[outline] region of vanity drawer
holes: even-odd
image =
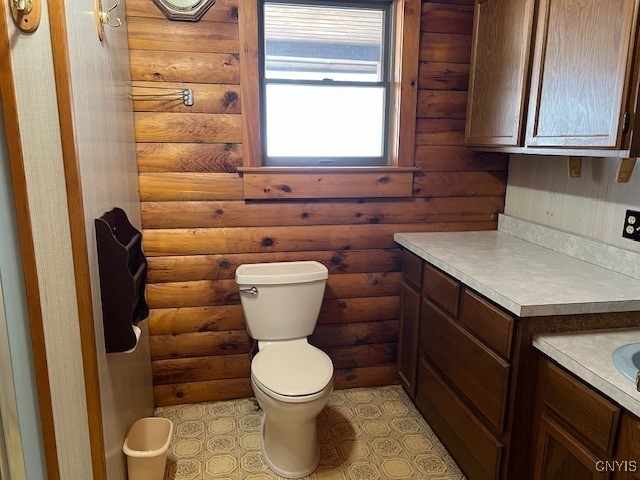
[[[465,288],[463,293],[461,305],[460,322],[479,339],[499,354],[508,359],[511,357],[514,325],[514,321],[513,317],[473,292]]]
[[[426,263],[424,267],[423,284],[423,293],[427,295],[433,302],[437,304],[453,316],[457,318],[459,298],[460,288],[460,283],[445,273]]]
[[[612,455],[619,422],[620,408],[589,387],[583,384],[561,368],[545,359],[540,362],[543,376],[542,397],[545,407],[552,411],[573,431],[599,451],[608,455]]]
[[[407,284],[411,285],[418,290],[420,290],[422,282],[422,266],[423,262],[422,259],[406,249],[403,249],[401,258],[402,264],[402,272],[403,278]]]
[[[510,365],[484,345],[429,301],[423,300],[421,322],[421,347],[425,354],[466,398],[487,420],[500,433],[503,428],[509,381]]]
[[[447,447],[456,461],[462,468],[467,476],[476,480],[491,480],[499,478],[500,467],[503,449],[503,445],[482,425],[427,362],[421,357],[418,368],[418,386],[416,400],[416,405],[429,424]]]

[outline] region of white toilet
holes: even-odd
[[[316,418],[327,403],[332,389],[333,363],[325,353],[308,343],[307,338],[314,331],[323,298],[328,271],[324,265],[313,261],[240,265],[236,271],[236,280],[240,288],[240,295],[249,334],[258,341],[259,350],[251,364],[252,388],[265,415],[262,426],[262,444],[265,461],[274,472],[286,478],[300,478],[311,474],[319,465],[319,448],[316,429]]]

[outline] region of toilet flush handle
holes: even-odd
[[[242,288],[239,290],[241,294],[242,293],[254,295],[257,295],[258,293],[258,289],[255,287],[251,287],[249,288]]]

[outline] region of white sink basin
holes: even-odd
[[[612,356],[614,364],[619,371],[626,377],[635,383],[637,379],[638,372],[640,371],[640,343],[633,343],[619,347],[613,352]]]

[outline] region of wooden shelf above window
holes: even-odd
[[[238,169],[243,178],[245,199],[303,199],[332,198],[411,197],[413,189],[413,172],[420,170],[415,167],[368,166],[364,167],[242,167]]]

